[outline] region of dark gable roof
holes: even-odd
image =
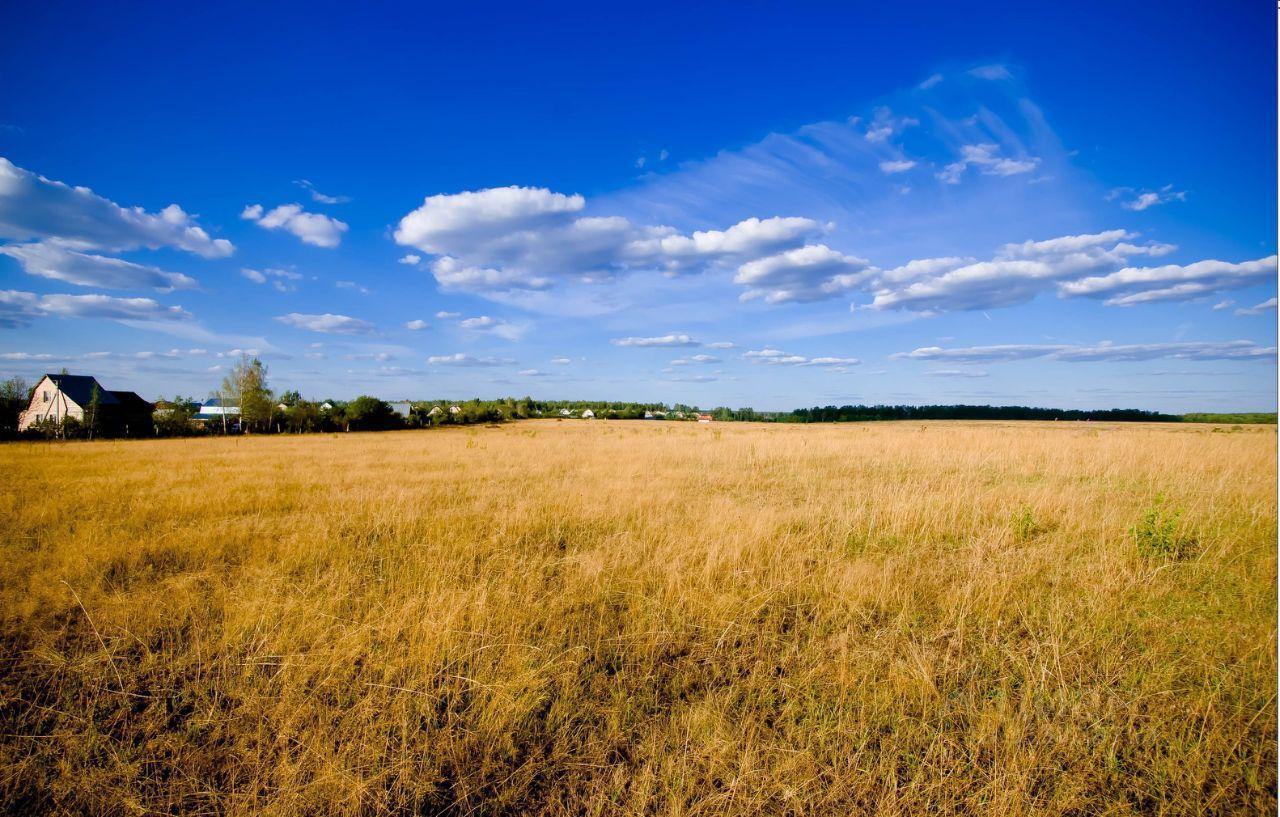
[[[109,393],[119,402],[121,409],[128,411],[135,411],[141,413],[150,413],[154,410],[155,406],[142,398],[134,392],[128,391],[114,391]]]
[[[120,402],[114,393],[107,391],[91,376],[55,374],[50,373],[45,376],[53,381],[60,391],[84,409],[91,405],[94,385],[98,386],[99,398],[99,405],[105,406],[110,405],[115,406]]]

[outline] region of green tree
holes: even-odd
[[[18,426],[19,415],[30,404],[31,388],[23,378],[15,376],[0,383],[0,435],[7,435],[16,434]]]
[[[375,397],[364,395],[357,398],[345,406],[345,414],[350,428],[363,431],[396,429],[403,427],[403,419],[385,402]]]
[[[96,382],[95,382],[92,388],[90,402],[88,407],[87,416],[85,423],[88,438],[92,440],[98,428],[101,400],[100,390]]]
[[[243,355],[223,381],[221,392],[224,398],[240,408],[241,423],[243,428],[264,430],[269,429],[274,406],[272,393],[267,382],[267,367],[256,357],[251,358],[247,355]]]

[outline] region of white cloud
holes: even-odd
[[[1209,260],[1185,266],[1167,265],[1148,269],[1125,266],[1135,256],[1161,257],[1177,249],[1169,244],[1154,243],[1138,246],[1130,240],[1135,236],[1120,229],[1096,233],[1005,245],[990,261],[954,258],[920,259],[877,276],[871,286],[874,291],[873,309],[903,309],[920,312],[984,309],[1025,303],[1047,290],[1054,290],[1062,297],[1106,298],[1107,305],[1124,306],[1159,300],[1183,300],[1220,290],[1250,285],[1274,274],[1275,257],[1237,264]]]
[[[875,270],[867,260],[834,251],[825,245],[810,245],[746,263],[739,267],[733,281],[747,288],[740,298],[747,300],[761,298],[767,303],[805,302],[822,300],[833,297],[854,288],[868,280]]]
[[[441,290],[487,294],[548,289],[559,279],[600,282],[629,271],[660,271],[668,275],[702,271],[714,266],[737,264],[797,246],[829,228],[811,219],[794,217],[748,218],[723,230],[706,230],[684,235],[669,227],[638,225],[620,216],[584,216],[585,201],[581,196],[556,193],[542,188],[506,187],[427,197],[422,207],[403,217],[395,233],[397,242],[435,256],[429,266]]]
[[[1157,267],[1127,267],[1105,275],[1092,276],[1062,283],[1058,288],[1063,295],[1106,299],[1106,305],[1125,306],[1158,301],[1181,301],[1226,289],[1240,288],[1275,279],[1277,264],[1276,255],[1241,263],[1206,260],[1186,265],[1169,264]]]
[[[945,79],[941,74],[935,73],[920,83],[917,88],[921,90],[927,90],[934,87],[943,81]]]
[[[984,175],[1001,176],[1008,176],[1032,172],[1042,160],[1038,157],[1028,156],[1017,158],[999,156],[1000,147],[993,143],[982,143],[961,146],[961,156],[957,161],[947,165],[936,177],[947,184],[958,184],[967,168],[976,165]]]
[[[468,331],[490,334],[512,341],[519,340],[528,328],[524,326],[513,324],[505,320],[485,315],[464,319],[458,323],[461,328]]]
[[[427,360],[429,364],[471,367],[489,367],[513,364],[515,360],[490,357],[475,357],[461,352],[450,355],[429,356]]]
[[[1105,197],[1107,201],[1118,201],[1122,208],[1133,211],[1143,211],[1153,206],[1164,204],[1175,201],[1186,201],[1186,192],[1174,190],[1172,184],[1161,187],[1157,190],[1137,190],[1133,188],[1125,187],[1113,188]]]
[[[1006,65],[1000,64],[990,64],[973,68],[967,72],[972,76],[986,80],[1004,80],[1011,79],[1012,75]]]
[[[987,377],[988,373],[984,371],[952,369],[934,370],[922,373],[927,376],[938,377],[973,378],[980,378]]]
[[[561,365],[567,365],[572,362],[570,358],[564,357],[551,358],[550,362],[554,364]]]
[[[517,375],[528,377],[544,377],[549,375],[547,373],[534,369],[525,369],[517,372]]]
[[[241,215],[242,219],[253,221],[265,229],[273,230],[282,229],[291,233],[307,244],[327,248],[337,247],[340,243],[342,234],[348,230],[348,225],[342,221],[320,214],[306,212],[301,205],[294,203],[279,206],[264,212],[264,208],[257,204],[246,206]]]
[[[1276,311],[1277,307],[1277,298],[1273,297],[1250,307],[1235,310],[1235,314],[1239,316],[1254,316]]]
[[[913,160],[902,159],[900,160],[888,160],[879,162],[879,169],[886,174],[895,174],[907,171],[915,167],[917,163]]]
[[[648,337],[629,337],[612,339],[610,343],[622,347],[693,347],[701,345],[687,334],[669,334],[664,336]]]
[[[139,207],[126,208],[96,194],[87,187],[75,187],[34,174],[0,156],[0,238],[22,241],[34,239],[57,239],[63,246],[78,250],[92,249],[122,251],[143,248],[172,247],[208,258],[225,257],[235,250],[230,241],[213,238],[175,203],[156,213],[150,213]]]
[[[444,194],[426,197],[422,206],[402,218],[394,234],[397,243],[415,247],[431,254],[463,256],[469,254],[477,242],[507,240],[512,234],[547,226],[563,214],[580,212],[586,204],[581,195],[564,195],[544,189],[511,186],[454,194]]]
[[[748,351],[741,356],[753,364],[830,367],[837,371],[841,370],[846,366],[859,365],[861,361],[857,358],[828,356],[812,358],[784,352],[773,348],[766,347],[765,349]]]
[[[183,274],[164,271],[158,268],[134,263],[120,259],[74,251],[48,242],[0,246],[0,254],[7,255],[16,260],[28,274],[78,285],[122,289],[154,289],[164,291],[193,288],[197,285],[195,280]]]
[[[279,322],[293,327],[315,332],[352,335],[357,334],[368,334],[374,331],[374,325],[366,321],[343,315],[326,313],[317,314],[290,313],[276,318]]]
[[[406,329],[413,331],[418,331],[427,329],[431,325],[427,322],[420,319],[415,319],[405,323],[404,325]]]
[[[1224,360],[1275,359],[1275,347],[1262,347],[1252,341],[1238,340],[1222,342],[1187,342],[1140,344],[1115,344],[1104,342],[1091,345],[1051,344],[1012,344],[954,348],[926,347],[890,356],[897,359],[955,362],[959,363],[1013,361],[1041,358],[1071,362],[1116,361],[1141,361],[1157,359],[1206,360]]]
[[[538,276],[530,276],[518,270],[507,270],[484,267],[464,265],[454,258],[446,256],[436,260],[431,266],[432,273],[441,289],[445,291],[456,291],[476,293],[497,292],[516,290],[541,290],[552,286],[549,278]]]
[[[736,343],[725,341],[716,342],[708,343],[707,346],[714,349],[729,349],[736,348]]]
[[[291,292],[297,289],[295,282],[304,278],[301,274],[293,271],[275,268],[268,268],[261,270],[250,268],[241,268],[240,273],[243,277],[257,284],[265,284],[270,282],[275,289],[281,292]]]
[[[370,294],[371,290],[353,281],[340,280],[335,282],[335,287],[354,291],[365,295]]]
[[[437,319],[446,320],[457,318],[461,316],[461,313],[449,311],[445,311],[441,310],[434,314]]]
[[[350,197],[344,196],[333,196],[322,194],[309,180],[303,179],[293,183],[307,190],[310,194],[313,201],[326,204],[337,204],[346,203],[351,201]]]
[[[697,364],[711,364],[720,362],[720,358],[710,355],[704,354],[700,354],[684,358],[670,361],[670,366],[683,366]]]
[[[167,307],[150,298],[120,298],[97,294],[81,295],[53,294],[45,295],[13,290],[0,290],[0,328],[20,328],[28,326],[36,319],[47,317],[74,318],[93,318],[150,323],[188,320],[193,316],[178,306]]]
[[[1235,305],[1236,301],[1231,299],[1224,299],[1213,306],[1212,309],[1216,311],[1225,310]]]
[[[866,140],[873,143],[885,142],[895,134],[909,127],[919,125],[919,120],[909,117],[896,117],[888,107],[881,107],[876,109],[865,135]]]
[[[407,265],[416,266],[422,261],[422,257],[419,255],[411,253],[405,255],[398,260],[398,263]]]

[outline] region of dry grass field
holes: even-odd
[[[1276,429],[1080,424],[927,423],[790,426],[536,421],[495,428],[297,437],[0,446],[0,801],[14,813],[547,815],[1146,814],[1266,813],[1276,810]]]

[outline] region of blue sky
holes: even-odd
[[[872,10],[841,4],[713,4],[541,10],[496,4],[407,10],[392,4],[225,5],[173,15],[160,6],[114,8],[53,2],[10,9],[0,40],[0,374],[33,377],[64,367],[146,395],[210,392],[238,350],[255,350],[269,364],[273,385],[317,397],[499,396],[655,400],[777,409],[826,403],[985,403],[1182,410],[1275,410],[1276,61],[1273,8],[1260,3],[1077,4],[1039,8],[916,4]]]

